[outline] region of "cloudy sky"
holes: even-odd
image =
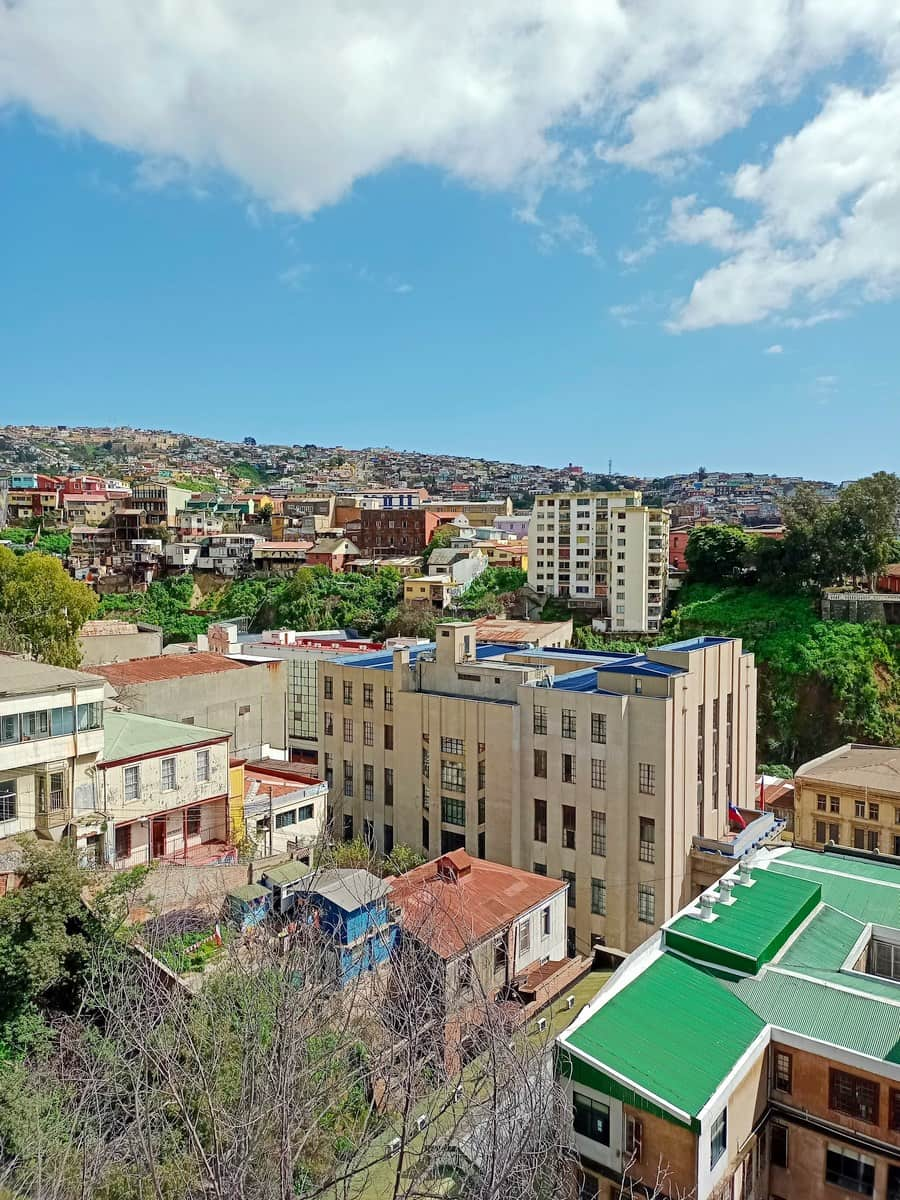
[[[261,439],[415,446],[535,461],[574,462],[645,472],[719,466],[782,470],[839,479],[896,463],[893,448],[900,433],[900,6],[896,0],[462,0],[442,4],[408,0],[80,0],[0,0],[0,420],[130,421]]]

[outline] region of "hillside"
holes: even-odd
[[[739,636],[747,649],[754,651],[760,671],[759,686],[758,755],[760,762],[785,762],[795,767],[847,740],[893,744],[900,744],[900,627],[821,621],[813,598],[780,594],[757,587],[696,584],[684,586],[664,632],[664,641],[703,634]]]

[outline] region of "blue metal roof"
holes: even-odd
[[[597,690],[596,684],[597,674],[596,669],[591,668],[571,672],[555,679],[552,685],[554,689],[587,692],[593,692]]]
[[[700,649],[733,641],[733,638],[722,636],[700,636],[665,645],[658,647],[663,651],[688,651]]]
[[[357,666],[372,669],[391,670],[393,662],[393,649],[341,656],[334,661],[340,666]],[[476,646],[476,661],[488,660],[518,650],[514,644],[487,643]],[[437,644],[433,642],[410,648],[410,665],[414,664],[421,653],[434,653]]]
[[[596,669],[599,671],[619,674],[643,676],[661,676],[665,677],[686,674],[685,668],[649,660],[642,655],[621,663],[604,664]]]

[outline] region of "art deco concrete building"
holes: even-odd
[[[336,835],[363,835],[388,852],[396,841],[412,844],[432,857],[462,848],[474,855],[569,882],[569,945],[581,953],[600,943],[626,951],[691,899],[690,858],[693,836],[717,839],[727,834],[729,806],[748,807],[755,789],[756,672],[753,659],[734,638],[700,638],[631,655],[478,643],[473,623],[439,624],[435,644],[348,656],[319,670],[319,737]]]

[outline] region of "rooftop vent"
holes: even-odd
[[[734,889],[734,881],[730,879],[722,879],[719,884],[719,892],[718,899],[721,904],[726,905],[734,904],[733,887]]]
[[[714,920],[713,903],[713,897],[707,894],[702,894],[699,899],[699,916],[701,920],[708,922]]]
[[[738,883],[743,886],[753,886],[753,881],[751,871],[751,863],[746,859],[742,859],[739,864],[738,869]]]

